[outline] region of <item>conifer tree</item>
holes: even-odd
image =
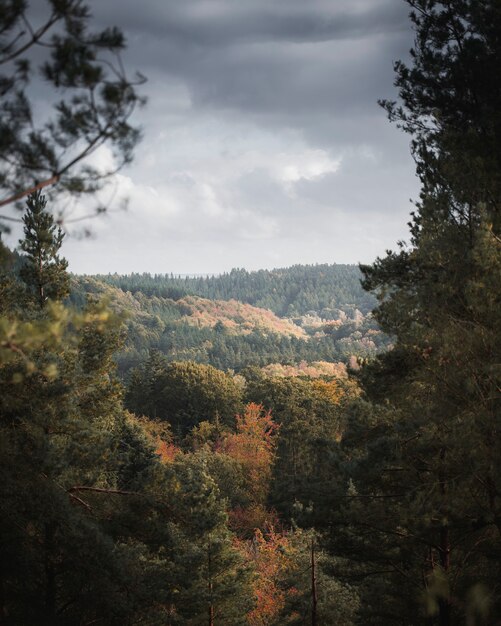
[[[46,209],[46,200],[39,190],[28,197],[26,211],[23,217],[24,229],[24,239],[20,240],[20,248],[25,254],[25,264],[21,271],[21,276],[39,307],[43,308],[49,300],[60,300],[69,294],[69,277],[66,270],[68,265],[67,261],[59,256],[59,251],[64,238],[61,228],[56,225],[52,216]]]
[[[428,623],[446,626],[457,623],[491,623],[500,610],[499,522],[501,515],[499,416],[499,373],[495,365],[501,356],[499,311],[501,287],[500,206],[501,179],[499,75],[501,16],[498,2],[470,0],[409,0],[417,37],[410,68],[401,62],[395,66],[401,104],[384,103],[392,119],[413,135],[412,147],[423,189],[411,222],[411,242],[363,269],[366,288],[374,290],[381,301],[375,315],[384,330],[396,337],[395,349],[365,369],[361,374],[368,397],[380,406],[359,405],[349,417],[347,431],[341,443],[340,463],[345,482],[331,509],[332,540],[337,552],[352,558],[352,574],[365,581],[365,623]]]

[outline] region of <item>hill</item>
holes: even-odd
[[[99,275],[94,278],[126,291],[133,293],[140,292],[146,295],[178,299],[188,295],[195,295],[212,300],[236,300],[261,308],[269,309],[281,317],[292,317],[305,314],[312,310],[329,319],[337,316],[336,309],[357,308],[364,314],[370,313],[376,303],[375,298],[363,290],[360,283],[361,275],[358,265],[328,264],[296,265],[291,267],[249,272],[243,269],[235,269],[218,276],[205,276],[187,277],[162,274]]]
[[[116,357],[121,375],[126,376],[129,370],[145,361],[151,350],[158,350],[170,361],[194,361],[237,371],[249,366],[263,367],[277,364],[290,367],[321,361],[332,363],[346,363],[355,357],[369,357],[386,348],[390,340],[378,329],[369,309],[370,300],[360,287],[358,269],[353,266],[297,266],[288,269],[254,272],[235,270],[221,277],[187,278],[149,275],[73,277],[72,301],[81,307],[89,295],[108,298],[113,309],[126,317],[127,333],[124,348]],[[274,304],[274,310],[248,302]],[[295,315],[279,315],[284,308]],[[350,300],[340,300],[342,294]],[[241,302],[236,296],[245,297]]]

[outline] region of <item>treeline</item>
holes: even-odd
[[[336,314],[336,309],[344,310],[345,306],[358,308],[364,314],[369,313],[376,304],[375,297],[361,288],[362,275],[357,265],[326,264],[316,265],[297,265],[287,268],[249,272],[244,269],[236,269],[218,276],[185,277],[165,274],[134,273],[126,276],[114,274],[97,276],[98,279],[132,293],[141,292],[145,295],[179,299],[187,295],[194,295],[213,300],[227,300],[234,299],[262,308],[269,309],[281,317],[294,317],[314,311],[326,319],[336,319],[331,316]]]

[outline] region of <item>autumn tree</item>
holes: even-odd
[[[271,526],[262,531],[258,529],[251,541],[243,542],[239,545],[254,566],[256,573],[253,585],[256,605],[247,615],[248,626],[272,626],[310,624],[354,624],[359,606],[359,598],[355,589],[336,580],[329,571],[331,559],[318,544],[316,534],[312,531],[307,532],[299,529],[284,531]]]
[[[255,528],[265,526],[266,521],[270,522],[273,516],[268,513],[266,506],[271,484],[277,427],[272,418],[270,411],[265,411],[261,405],[250,403],[245,408],[244,414],[236,416],[236,433],[227,434],[218,447],[219,451],[225,454],[238,463],[244,478],[244,491],[247,501],[245,505],[230,512],[233,527],[242,535],[252,535]]]
[[[266,626],[277,623],[283,615],[287,600],[287,595],[295,595],[295,589],[291,584],[288,588],[285,581],[294,567],[294,562],[288,534],[277,531],[272,525],[262,530],[257,529],[250,540],[242,541],[239,545],[247,560],[253,564],[256,572],[252,587],[252,591],[255,597],[256,603],[247,616],[248,626]]]

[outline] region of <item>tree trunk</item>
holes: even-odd
[[[441,568],[444,575],[448,579],[450,567],[450,540],[448,523],[444,523],[440,530],[440,544],[439,555]],[[440,626],[451,626],[451,611],[450,590],[448,590],[448,596],[439,600],[439,622]],[[446,505],[447,492],[445,472],[443,466],[445,460],[446,452],[445,448],[442,448],[440,454],[441,467],[440,468],[440,488],[442,499],[442,514],[445,518],[447,514]]]
[[[42,277],[43,275],[43,263],[42,252],[40,248],[38,256],[38,295],[40,308],[43,309],[45,304],[45,300],[44,285]]]
[[[318,626],[317,615],[317,606],[318,602],[317,595],[316,565],[315,556],[315,539],[312,539],[311,546],[311,622],[312,626]]]
[[[56,618],[56,573],[54,563],[54,557],[56,525],[53,522],[45,525],[45,560],[44,565],[46,581],[45,586],[45,615],[46,623],[51,625],[55,624]]]

